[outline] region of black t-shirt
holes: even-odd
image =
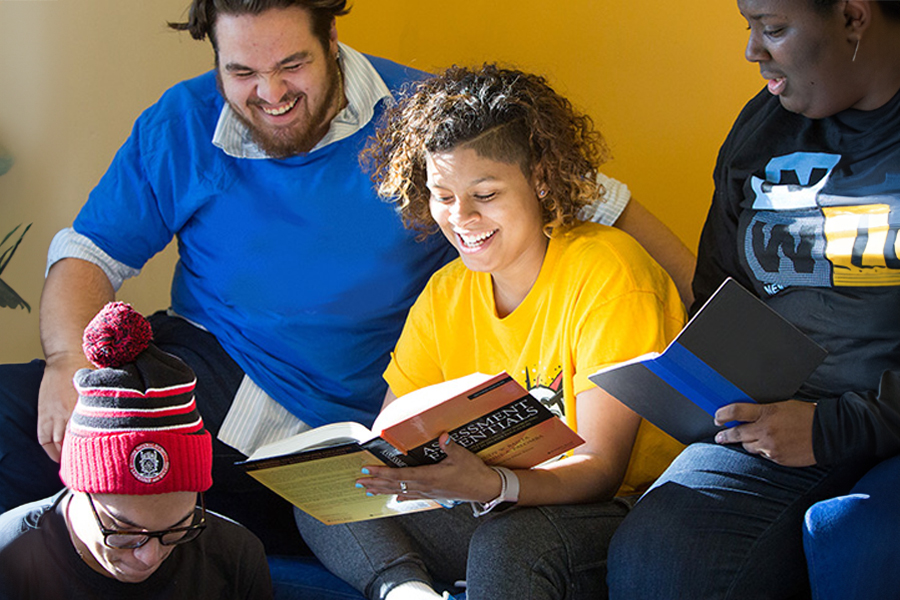
[[[57,496],[13,509],[0,516],[0,596],[3,600],[104,599],[154,600],[161,599],[239,599],[244,600],[271,599],[272,587],[262,544],[254,535],[240,525],[211,513],[207,512],[207,528],[196,540],[176,547],[155,573],[142,583],[123,583],[96,572],[79,557],[71,541],[59,505],[68,492],[64,490]]]
[[[828,357],[798,392],[797,398],[819,401],[814,432],[815,457],[820,464],[880,458],[900,452],[900,245],[900,95],[875,111],[848,110],[829,118],[813,120],[785,110],[777,98],[763,90],[743,109],[719,154],[715,172],[715,195],[701,237],[694,289],[697,309],[727,276],[733,276],[829,351]]]

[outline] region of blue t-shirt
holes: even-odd
[[[432,273],[456,254],[441,235],[417,242],[415,232],[405,230],[394,206],[378,198],[368,174],[362,171],[358,157],[384,108],[382,100],[369,124],[354,135],[307,154],[281,160],[232,158],[211,143],[224,100],[216,88],[214,72],[176,85],[139,117],[131,134],[75,221],[74,228],[118,261],[138,269],[177,236],[179,257],[172,286],[172,309],[213,332],[226,351],[264,391],[312,427],[344,419],[370,423],[381,406],[386,387],[381,377],[410,306]],[[392,92],[422,74],[383,59],[369,58]]]

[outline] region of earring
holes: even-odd
[[[538,194],[540,198],[542,198],[546,197],[547,193],[548,193],[547,190],[543,189],[541,190],[540,190],[539,194]]]
[[[859,48],[861,40],[861,38],[858,38],[856,44],[856,45],[853,56],[851,62],[855,62]]]

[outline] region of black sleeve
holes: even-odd
[[[741,265],[737,236],[743,186],[742,176],[734,174],[732,164],[747,140],[747,132],[755,129],[763,115],[760,107],[766,100],[766,92],[762,91],[744,107],[719,151],[713,175],[715,192],[700,237],[696,270],[692,282],[692,288],[695,298],[689,312],[693,316],[728,276],[732,277],[750,291],[756,288]]]
[[[698,259],[692,285],[694,301],[689,311],[691,315],[695,314],[728,276],[734,276],[742,272],[737,263],[736,250],[737,215],[730,210],[726,200],[717,189],[702,230],[698,248]],[[740,281],[746,288],[753,289],[744,281]]]
[[[887,370],[882,376],[877,392],[847,392],[840,397],[819,400],[813,426],[813,447],[817,463],[823,466],[852,462],[872,463],[900,453],[900,372]]]

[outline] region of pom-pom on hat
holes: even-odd
[[[84,331],[83,348],[86,356],[98,369],[81,369],[75,374],[74,383],[79,395],[63,444],[60,477],[70,489],[83,492],[140,495],[158,494],[181,491],[204,491],[211,486],[212,447],[210,435],[205,429],[194,400],[195,374],[185,363],[152,344],[152,333],[149,323],[129,305],[119,302],[106,304]]]

